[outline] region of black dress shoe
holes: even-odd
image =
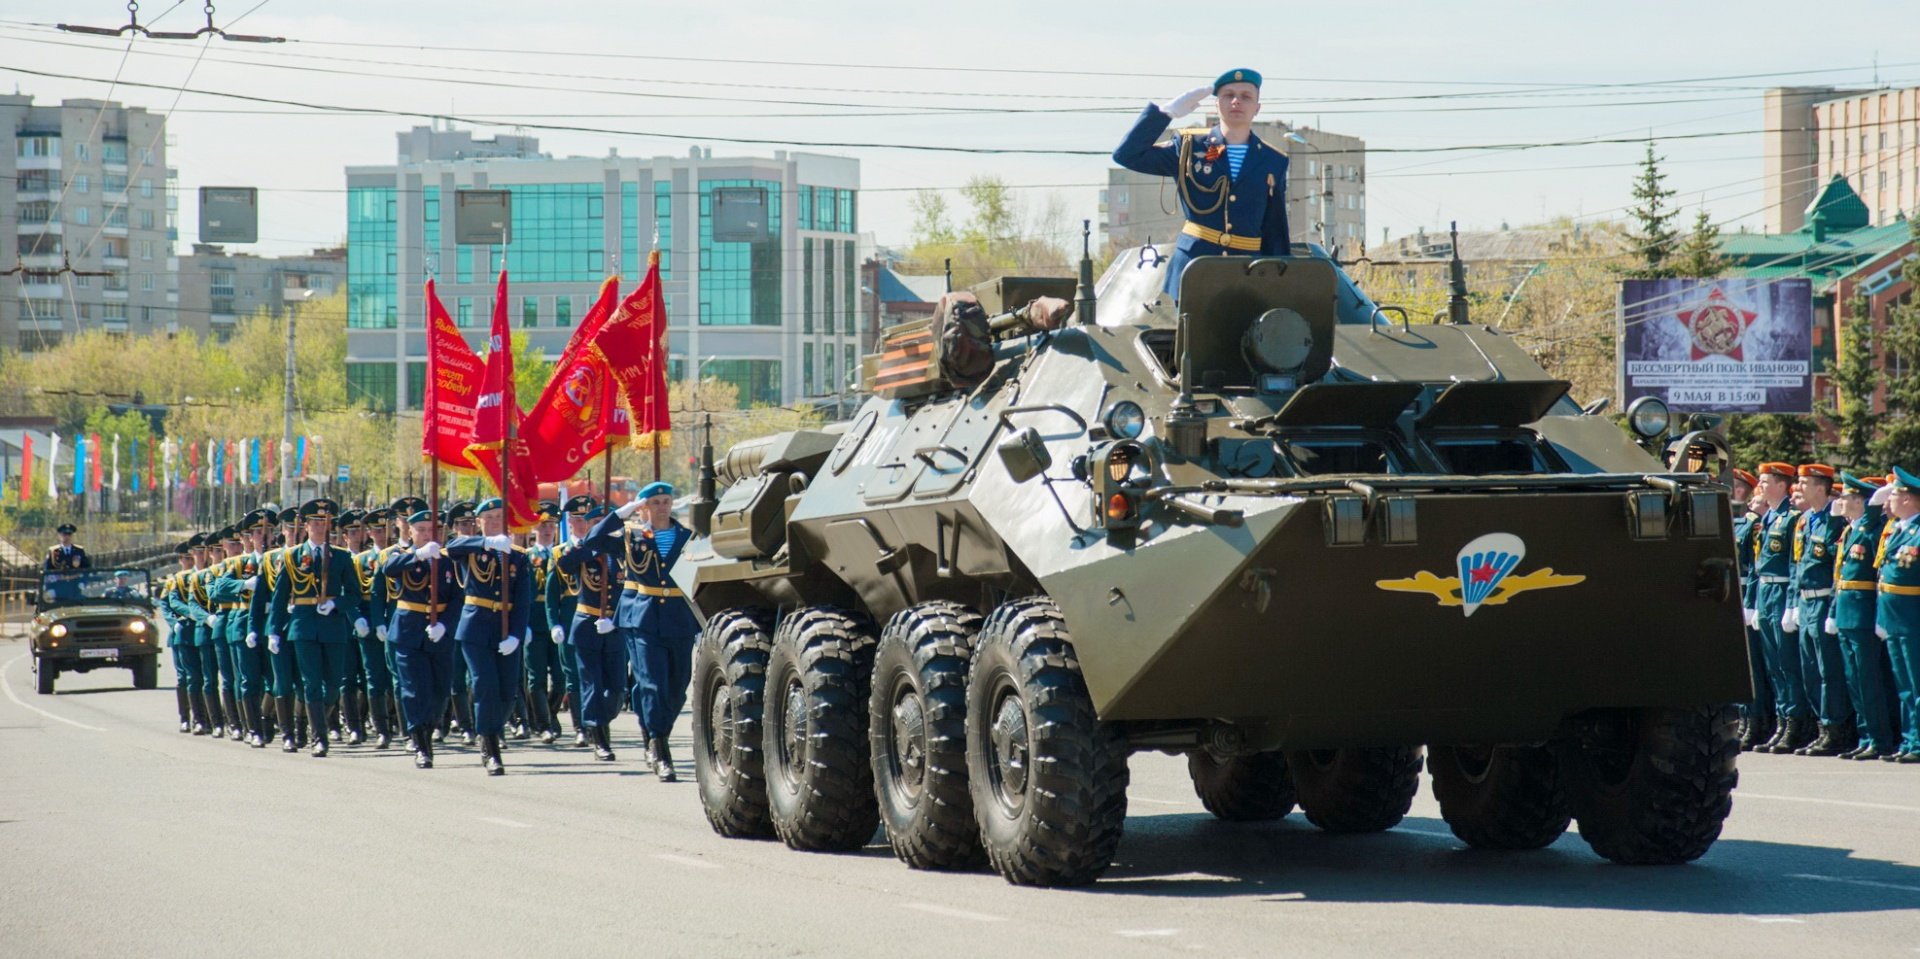
[[[293,737],[288,737],[282,740],[282,751],[286,753],[296,753],[301,749]]]
[[[584,730],[576,730],[573,742],[573,747],[585,747],[589,745],[588,738]]]
[[[376,737],[374,749],[378,750],[385,750],[391,747],[391,736],[383,732]]]
[[[605,727],[595,727],[592,732],[591,740],[596,760],[610,762],[615,760],[615,755],[610,746],[609,734]]]
[[[1899,764],[1920,764],[1920,751],[1910,751],[1897,754],[1893,761]]]
[[[208,735],[209,731],[206,726],[195,722],[191,728],[191,735],[198,736],[203,736]]]

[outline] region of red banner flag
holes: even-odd
[[[34,456],[32,435],[28,432],[24,435],[23,448],[23,462],[20,477],[19,498],[22,503],[30,502],[31,497],[33,462]]]
[[[434,281],[430,279],[425,286],[428,310],[427,367],[423,406],[424,424],[422,443],[422,459],[437,460],[441,466],[464,474],[475,470],[465,451],[476,432],[475,408],[483,375],[483,364],[468,345],[436,294]]]
[[[517,436],[523,415],[516,400],[507,275],[503,269],[498,281],[487,353],[471,439],[465,451],[469,461],[487,477],[505,501],[507,524],[512,532],[527,532],[538,524],[537,481],[533,479],[531,448]],[[502,451],[511,453],[503,470]]]
[[[618,405],[609,364],[595,342],[618,303],[617,278],[610,277],[603,283],[599,297],[586,314],[563,353],[551,379],[523,421],[520,434],[529,452],[531,475],[539,482],[560,482],[571,478],[587,463],[606,448]],[[623,416],[618,424],[625,435]]]
[[[89,448],[89,477],[88,486],[89,490],[96,493],[101,491],[102,483],[102,459],[101,454],[102,440],[98,432],[90,435]]]
[[[666,340],[667,326],[660,289],[658,251],[649,255],[649,270],[638,288],[620,305],[595,341],[610,366],[622,403],[631,418],[629,441],[632,448],[646,450],[668,447],[671,437],[671,421],[667,398],[666,365],[668,356]]]
[[[197,442],[187,443],[188,457],[188,469],[185,486],[189,489],[195,489],[199,485],[200,447]]]

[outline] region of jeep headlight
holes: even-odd
[[[64,638],[68,633],[68,629],[64,623],[56,623],[49,628],[49,635],[54,638]]]
[[[127,627],[130,632],[137,635],[147,632],[148,626],[144,620],[134,620],[129,622]]]

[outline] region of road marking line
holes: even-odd
[[[1153,804],[1173,806],[1187,806],[1193,804],[1185,801],[1174,801],[1144,797],[1133,796],[1129,797],[1130,801],[1141,802]]]
[[[1181,930],[1170,928],[1165,929],[1126,929],[1116,930],[1116,934],[1125,937],[1135,938],[1152,937],[1171,937],[1177,935]]]
[[[1804,919],[1786,916],[1745,916],[1750,921],[1763,924],[1806,924]]]
[[[902,904],[907,908],[952,918],[964,919],[982,922],[1007,922],[1007,917],[964,910],[935,904],[914,902]]]
[[[656,854],[654,858],[664,861],[695,868],[708,869],[721,869],[720,865],[693,857],[674,854]]]
[[[1457,838],[1451,831],[1432,830],[1413,828],[1401,825],[1393,827],[1392,831],[1436,838],[1452,841]]]
[[[479,821],[510,828],[523,829],[533,828],[531,824],[521,822],[505,818],[488,816],[478,817]]]
[[[1886,882],[1809,874],[1789,874],[1788,878],[1854,885],[1875,888],[1914,892],[1920,893],[1920,886],[1891,883]]]
[[[1758,794],[1736,791],[1735,798],[1742,798],[1819,804],[1853,808],[1859,808],[1903,812],[1920,813],[1920,806],[1911,806],[1819,798]]]
[[[7,698],[21,707],[53,720],[79,728],[94,731],[107,731],[101,727],[94,726],[63,717],[25,702],[16,695],[7,677],[13,664],[26,657],[24,653],[7,662],[4,666],[0,666],[0,691],[4,691]]]

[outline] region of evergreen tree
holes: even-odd
[[[1722,275],[1730,266],[1729,260],[1720,253],[1720,231],[1703,206],[1697,213],[1692,230],[1681,244],[1672,265],[1672,275],[1685,277],[1712,278]]]
[[[1837,392],[1838,408],[1821,407],[1818,413],[1836,425],[1838,442],[1823,445],[1822,456],[1851,466],[1877,470],[1872,464],[1874,440],[1884,416],[1873,409],[1875,393],[1881,381],[1881,374],[1875,365],[1875,341],[1869,303],[1866,297],[1856,295],[1849,305],[1850,321],[1845,324],[1844,344],[1838,354],[1830,376]]]
[[[1920,469],[1920,378],[1911,367],[1920,361],[1920,303],[1910,294],[1905,302],[1888,309],[1885,333],[1879,345],[1885,368],[1886,398],[1885,430],[1873,449],[1879,465],[1899,465],[1909,470]],[[1902,267],[1903,280],[1920,290],[1920,259],[1909,258]],[[1920,243],[1920,220],[1914,220],[1910,235]],[[1909,368],[1907,375],[1892,375],[1897,362]]]
[[[1640,278],[1660,278],[1675,276],[1670,259],[1674,254],[1679,237],[1672,223],[1678,212],[1668,204],[1676,192],[1664,186],[1665,175],[1659,168],[1660,158],[1655,154],[1653,144],[1649,139],[1640,174],[1634,183],[1633,196],[1637,204],[1627,212],[1635,225],[1629,236],[1640,263],[1622,270],[1626,276]]]
[[[1817,429],[1813,418],[1802,415],[1774,414],[1729,415],[1726,427],[1726,433],[1736,464],[1755,464],[1772,461],[1795,463],[1806,462],[1813,447]]]

